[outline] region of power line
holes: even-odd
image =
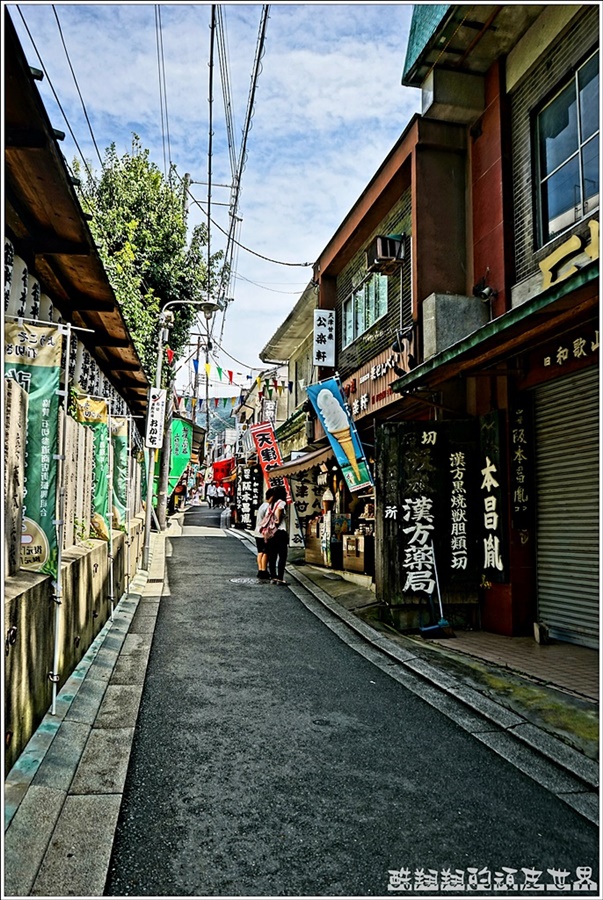
[[[17,7],[18,11],[39,61],[47,81],[52,92],[58,107],[64,119],[68,129],[85,167],[92,182],[96,183],[95,177],[88,164],[76,138],[68,118],[61,104],[40,54],[22,12],[20,7]]]
[[[75,84],[92,140],[101,168],[103,168],[103,162],[96,141],[88,114],[78,82],[67,48],[57,11],[53,3],[52,8],[56,20],[59,33],[65,53]]]
[[[264,284],[256,282],[250,279],[243,276],[239,273],[235,273],[237,278],[248,283],[253,285],[261,289],[279,294],[288,295],[300,295],[300,290],[290,291],[283,291],[268,287]],[[308,282],[300,282],[300,284],[306,286]]]
[[[251,371],[257,371],[261,372],[265,370],[264,367],[252,366],[248,366],[247,364],[236,358],[227,352],[220,343],[216,341],[216,346],[218,346],[221,352],[230,359],[247,369]]]
[[[167,85],[165,71],[165,60],[163,44],[163,33],[161,17],[161,9],[159,5],[155,5],[155,23],[157,54],[161,120],[162,140],[164,163],[164,176],[168,178],[169,166],[171,169],[171,152],[168,109],[167,92]],[[166,152],[166,137],[167,139],[167,155]]]
[[[312,262],[297,263],[280,261],[263,255],[249,248],[237,241],[233,241],[237,246],[249,253],[271,263],[288,267],[297,267],[306,268],[313,267],[314,263]],[[185,185],[184,180],[176,173],[186,190],[193,203],[206,215],[206,211],[199,201],[194,197],[189,187]],[[224,234],[228,236],[228,234],[218,223],[211,219],[211,223],[220,231]]]

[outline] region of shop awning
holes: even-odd
[[[331,446],[329,446],[310,452],[293,460],[288,461],[268,471],[271,477],[275,475],[282,476],[292,476],[316,466],[334,456]]]

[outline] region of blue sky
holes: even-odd
[[[240,194],[240,244],[281,263],[313,263],[420,106],[420,91],[400,85],[413,6],[409,4],[272,3]],[[155,5],[139,3],[68,3],[54,5],[101,157],[113,141],[119,154],[130,150],[132,132],[136,132],[159,168],[164,170],[165,127],[162,132]],[[188,171],[194,182],[207,182],[208,152],[210,5],[163,3],[160,9],[171,159],[181,177]],[[215,353],[218,365],[242,373],[264,366],[257,355],[293,307],[312,274],[311,268],[276,265],[240,249],[223,331],[222,350]],[[46,3],[7,5],[31,66],[41,65],[24,25],[24,19],[84,155],[97,171],[100,166],[60,35],[52,4]],[[229,77],[237,150],[241,142],[262,7],[254,3],[224,3],[221,8],[227,36]],[[228,223],[228,189],[216,186],[232,181],[217,53],[214,74],[212,183],[212,218],[227,231]],[[46,78],[38,84],[53,125],[68,133],[62,147],[68,161],[79,155]],[[192,194],[206,209],[207,185],[192,184]],[[215,227],[211,235],[211,251],[225,247],[225,236]],[[191,224],[205,219],[205,213],[192,205]]]

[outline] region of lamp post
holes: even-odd
[[[209,323],[214,313],[225,308],[223,301],[214,301],[209,300],[180,300],[170,301],[163,306],[160,315],[160,324],[155,383],[154,390],[161,390],[162,365],[164,344],[169,335],[169,331],[173,323],[173,314],[169,308],[176,305],[191,305],[199,307],[205,316],[209,344]],[[154,479],[153,475],[155,459],[155,455],[158,451],[151,452],[152,448],[149,448],[149,455],[147,475],[147,491],[145,515],[145,528],[142,565],[143,570],[149,571],[150,539],[152,519],[152,506]],[[206,361],[210,350],[206,348]]]

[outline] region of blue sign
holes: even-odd
[[[333,377],[317,384],[306,387],[306,391],[329,440],[349,490],[353,492],[374,484],[356,427],[347,410],[339,382]]]

